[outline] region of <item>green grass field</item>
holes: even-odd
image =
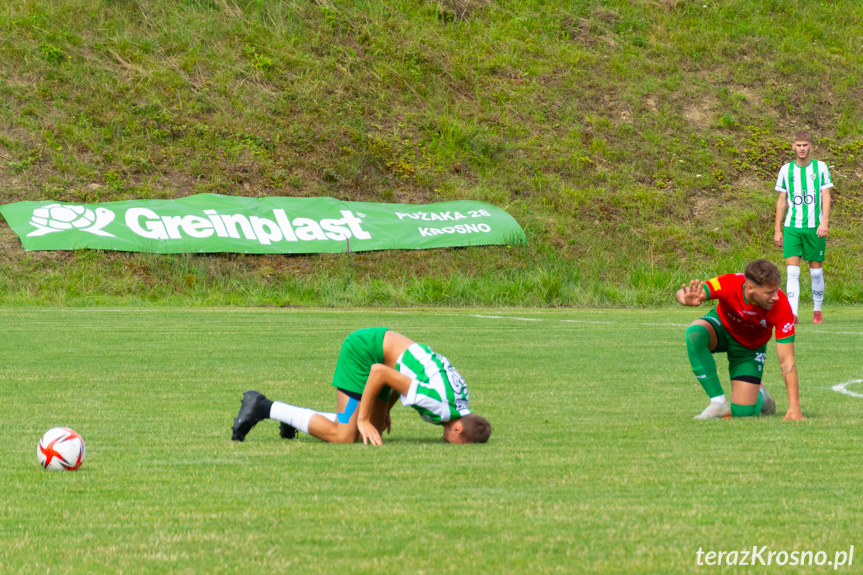
[[[863,377],[860,361],[863,309],[826,309],[824,326],[799,325],[797,351],[805,422],[784,422],[781,417],[693,422],[707,401],[688,368],[682,329],[703,310],[645,311],[470,310],[340,311],[249,309],[78,309],[0,308],[4,337],[0,358],[3,416],[0,420],[0,573],[683,573],[695,571],[697,550],[735,551],[766,545],[772,551],[841,551],[859,543],[859,518],[863,510],[859,463],[862,398],[838,393],[830,387]],[[495,429],[488,445],[452,446],[440,442],[440,431],[400,405],[394,409],[393,430],[382,448],[325,444],[305,435],[292,442],[279,439],[275,422],[262,422],[241,445],[230,442],[230,428],[243,391],[253,387],[275,398],[326,411],[335,406],[329,381],[342,338],[355,328],[387,324],[446,354],[469,382],[472,410],[489,418]],[[36,445],[42,432],[59,425],[75,427],[87,442],[88,458],[75,473],[44,473],[36,462]],[[787,403],[771,344],[765,380],[783,413]],[[771,567],[770,573],[832,571],[832,567]],[[700,568],[710,572],[733,572],[733,568]],[[847,390],[863,393],[860,382]]]

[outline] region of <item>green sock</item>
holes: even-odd
[[[724,394],[718,376],[715,362],[709,349],[710,334],[707,328],[702,325],[695,324],[688,327],[686,331],[686,346],[693,372],[709,397],[713,398]]]
[[[732,402],[731,405],[731,413],[732,417],[740,417],[757,416],[760,414],[763,402],[763,394],[759,392],[757,403],[753,405],[739,405]]]

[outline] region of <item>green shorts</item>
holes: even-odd
[[[826,242],[826,238],[817,237],[817,228],[799,228],[785,227],[783,239],[783,258],[800,257],[804,260],[810,262],[823,262],[825,258]]]
[[[749,349],[741,344],[731,336],[722,324],[715,308],[700,318],[709,322],[715,329],[717,336],[717,347],[710,353],[727,353],[729,364],[729,373],[731,381],[742,377],[756,378],[760,381],[763,376],[763,370],[766,357],[766,344],[754,349]]]
[[[333,378],[332,385],[345,391],[362,396],[372,365],[384,362],[383,342],[385,333],[390,329],[381,327],[360,329],[350,334],[344,341],[341,348]],[[379,399],[388,400],[390,396],[390,387],[384,387],[378,396]]]

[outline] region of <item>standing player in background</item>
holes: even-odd
[[[699,306],[706,300],[717,300],[717,306],[700,319],[695,320],[686,331],[686,346],[693,372],[710,398],[710,404],[696,419],[768,415],[774,414],[777,406],[762,384],[763,369],[766,358],[766,347],[775,327],[777,353],[789,400],[789,406],[785,420],[805,420],[800,410],[798,378],[794,353],[794,322],[788,299],[780,289],[781,275],[777,267],[766,259],[749,262],[743,274],[724,274],[705,282],[693,280],[676,293],[676,300],[683,306]],[[723,393],[712,354],[727,353],[732,391],[730,407]]]
[[[809,261],[814,307],[813,323],[822,324],[822,305],[824,292],[823,263],[825,258],[826,240],[831,203],[830,189],[833,185],[827,164],[811,158],[811,137],[808,131],[799,131],[794,134],[793,150],[797,159],[781,167],[775,188],[779,194],[776,209],[774,242],[783,249],[787,270],[786,292],[794,315],[794,323],[798,322],[800,259]]]

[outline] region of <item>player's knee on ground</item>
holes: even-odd
[[[685,333],[686,345],[688,350],[693,351],[697,350],[700,348],[709,349],[710,343],[710,332],[703,324],[692,324],[687,329]]]
[[[338,425],[327,441],[334,443],[352,443],[356,441],[358,432],[355,426],[354,427],[347,425]]]
[[[731,402],[731,413],[732,417],[745,417],[756,416],[760,413],[760,409],[755,406],[757,405],[739,405]]]
[[[731,402],[731,413],[732,417],[751,417],[758,416],[761,412],[763,401],[763,395],[759,393],[757,403],[753,405],[741,405]]]

